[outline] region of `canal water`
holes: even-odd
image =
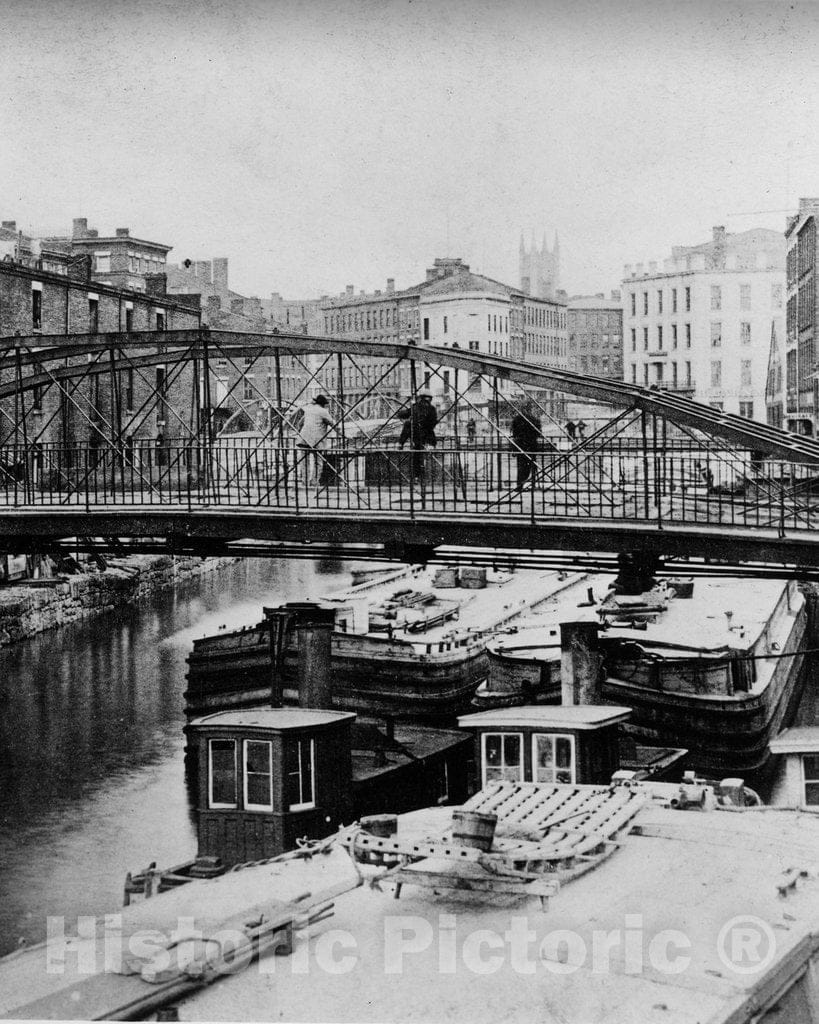
[[[183,699],[187,655],[195,638],[258,621],[262,604],[311,599],[350,581],[345,563],[248,559],[186,585],[180,591],[163,593],[134,607],[85,623],[64,627],[0,651],[0,956],[16,948],[21,938],[31,943],[46,937],[46,917],[64,916],[66,932],[75,928],[78,916],[116,911],[121,904],[125,871],[145,868],[153,859],[162,867],[188,859],[196,853],[195,827],[184,776]]]

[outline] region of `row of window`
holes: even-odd
[[[643,365],[644,385],[666,383],[665,372],[665,365],[659,362],[651,364],[647,363]],[[740,386],[749,388],[753,386],[752,360],[740,360]],[[722,388],[722,362],[718,360],[711,360],[711,388]],[[670,383],[674,386],[678,386],[678,365],[675,361],[671,366],[671,375]],[[689,387],[692,383],[690,361],[686,361],[684,364],[685,370],[684,384]],[[632,383],[637,383],[638,365],[632,362],[631,367]],[[653,366],[653,379],[650,371]]]
[[[666,383],[664,363],[643,364],[643,384],[648,385],[656,383]],[[685,387],[692,387],[691,361],[685,361],[684,365],[685,373],[683,383]],[[672,375],[670,381],[673,387],[679,386],[678,365],[675,361],[671,366]],[[631,363],[631,377],[632,383],[637,383],[638,367],[636,363]],[[654,378],[650,379],[650,367],[654,366]]]
[[[145,274],[163,272],[165,265],[165,258],[151,257],[128,253],[128,268],[131,273]],[[95,273],[111,273],[111,252],[96,252],[93,256],[93,265]]]
[[[664,307],[664,290],[661,288],[656,290],[656,309],[658,314],[662,314]],[[678,313],[678,288],[671,288],[671,313]],[[684,289],[684,311],[691,311],[691,288],[687,285]],[[645,316],[649,315],[649,291],[642,291],[642,311]],[[637,316],[637,292],[630,292],[631,317]]]
[[[679,342],[679,332],[677,324],[671,324],[671,349],[677,349]],[[662,350],[664,346],[664,331],[662,325],[658,325],[656,329],[656,346],[658,350]],[[690,322],[684,325],[685,333],[685,348],[691,348],[692,334]],[[643,349],[648,352],[650,345],[650,331],[649,327],[643,327]],[[631,328],[631,348],[632,352],[636,352],[637,348],[637,328]]]
[[[38,287],[33,287],[31,293],[31,311],[32,329],[38,331],[42,329],[42,292]],[[88,296],[88,333],[95,334],[99,332],[99,300],[94,297]],[[155,331],[166,331],[166,314],[162,311],[156,311],[154,325]],[[123,330],[130,333],[133,329],[133,308],[127,306],[124,311],[125,321]]]
[[[237,809],[240,805],[246,811],[273,811],[272,742],[267,740],[230,740],[212,739],[209,743],[209,781],[208,806],[213,809]],[[294,739],[285,742],[285,805],[291,812],[315,807],[315,781],[316,777],[315,744],[313,739]]]
[[[361,310],[353,312],[330,314],[324,316],[324,334],[356,332],[384,327],[399,326],[399,310],[388,305],[384,305],[376,310]],[[407,310],[406,326],[409,330],[419,325],[419,310]]]
[[[566,313],[546,307],[539,307],[527,306],[525,312],[525,321],[527,325],[554,328],[566,328]]]
[[[739,307],[741,311],[750,311],[752,307],[752,287],[750,283],[740,283],[739,288]],[[723,301],[723,285],[710,285],[710,310],[721,310]],[[781,283],[773,283],[771,287],[771,308],[776,309],[782,309],[783,291]],[[656,315],[664,315],[664,289],[656,289]],[[670,288],[672,314],[678,312],[678,288]],[[691,287],[685,287],[683,297],[684,311],[691,311]],[[645,290],[642,294],[642,309],[643,315],[649,315],[649,292]],[[631,317],[636,316],[637,302],[637,293],[633,292],[630,294],[631,310]]]
[[[574,784],[576,776],[574,738],[571,734],[533,734],[532,739],[532,750],[533,782]],[[524,764],[524,746],[522,733],[484,733],[482,739],[483,786],[498,781],[523,782]]]

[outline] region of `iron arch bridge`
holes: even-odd
[[[611,553],[629,552],[690,561],[687,570],[811,575],[819,571],[819,443],[697,404],[679,390],[640,387],[474,351],[290,334],[246,334],[200,330],[0,338],[0,538],[7,551],[47,550],[67,544],[109,549],[322,557],[340,554],[361,558],[456,559],[561,564],[605,564]],[[318,450],[303,447],[300,436],[302,410],[317,394],[326,394],[333,427]],[[424,448],[411,410],[423,389],[431,392],[438,417],[436,446]],[[573,438],[565,430],[569,400],[584,416]],[[520,414],[541,427],[536,441],[522,435]]]

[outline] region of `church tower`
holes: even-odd
[[[521,232],[519,251],[519,264],[520,286],[524,292],[538,298],[554,299],[560,284],[560,258],[558,236],[555,232],[554,245],[550,253],[545,233],[539,250],[533,236],[529,250],[525,245],[523,236]]]

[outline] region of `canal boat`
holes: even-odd
[[[498,572],[482,569],[401,567],[324,596],[321,604],[336,611],[331,664],[334,709],[403,718],[442,720],[468,709],[476,688],[488,671],[485,650],[487,639],[511,628],[515,620],[581,578],[579,574],[534,571]],[[188,662],[186,709],[189,717],[232,708],[251,707],[270,701],[273,658],[269,620],[264,619],[253,626],[195,640]],[[291,636],[286,643],[283,656],[283,696],[286,703],[296,703],[296,646]]]
[[[47,941],[0,959],[0,1016],[22,1019],[161,1019],[269,1020],[272,999],[279,1019],[441,1020],[486,1024],[507,1018],[540,1019],[545,1013],[569,1024],[598,1020],[663,1021],[669,1024],[812,1021],[819,996],[819,882],[813,867],[819,836],[819,817],[804,811],[748,806],[740,779],[712,785],[691,775],[678,784],[617,779],[611,784],[530,780],[494,777],[460,807],[439,806],[357,822],[279,856],[240,865],[218,877],[199,878],[99,918],[83,917],[77,933],[57,927]],[[560,721],[525,721],[536,749],[540,730],[596,728],[604,740],[625,710],[596,708]],[[476,741],[492,762],[496,747],[483,741],[483,729],[521,728],[521,722],[464,722],[479,729]]]
[[[632,708],[632,717],[624,728],[641,744],[687,748],[690,766],[709,776],[744,775],[762,784],[770,768],[770,741],[792,721],[804,684],[809,604],[795,583],[767,580],[705,579],[665,582],[641,595],[617,594],[613,577],[591,576],[573,583],[533,615],[520,619],[516,632],[487,642],[487,677],[476,692],[475,704],[481,708],[508,707],[529,703],[559,703],[561,696],[561,622],[596,616],[600,623],[599,646],[603,664],[602,699]]]

